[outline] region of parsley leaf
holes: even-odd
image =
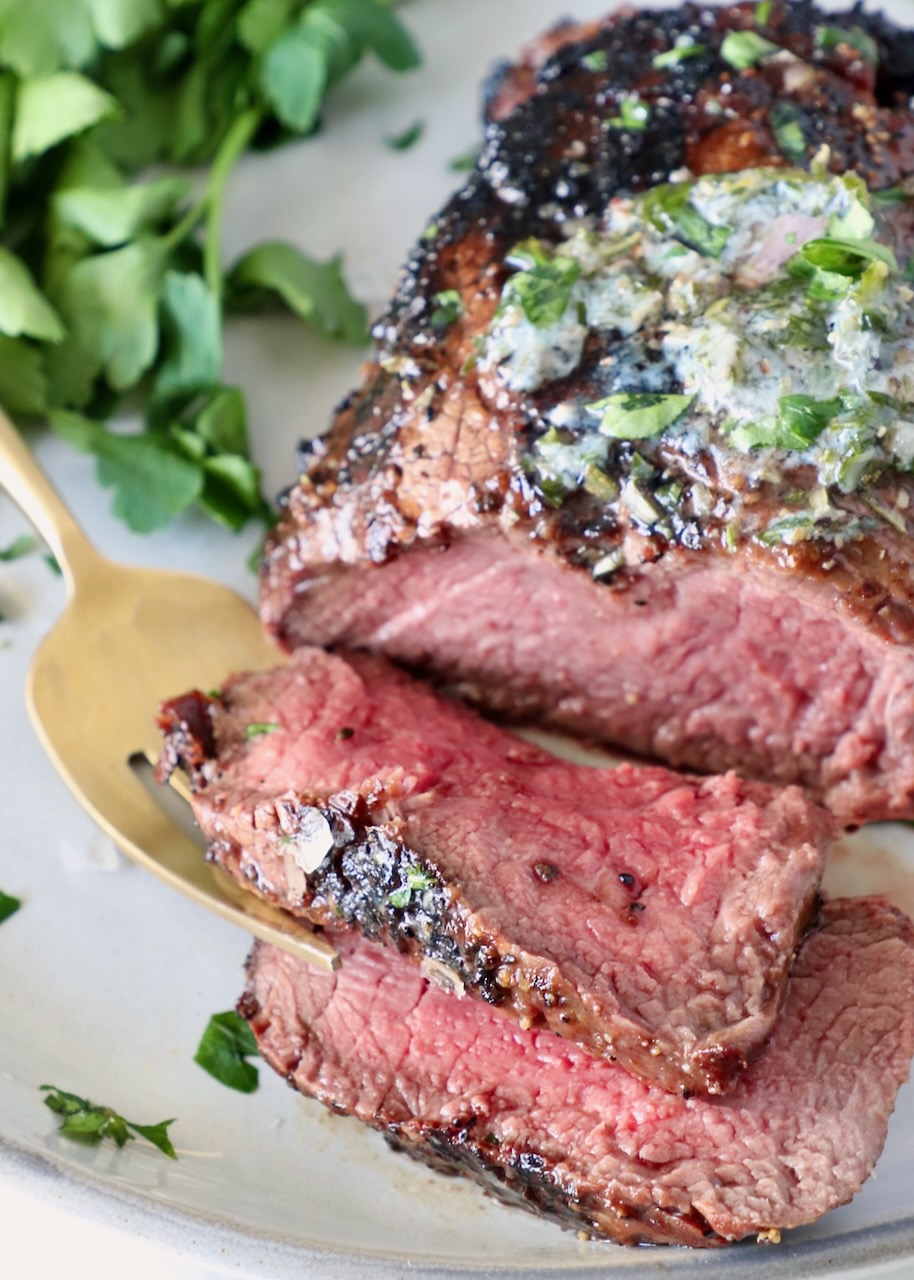
[[[388,902],[397,909],[403,909],[409,905],[414,893],[434,888],[436,884],[436,877],[432,871],[417,864],[409,864],[404,870],[403,874],[404,882],[400,887],[388,894]]]
[[[727,33],[722,43],[720,52],[723,59],[738,71],[750,68],[762,59],[780,51],[779,46],[752,31],[731,31]]]
[[[422,137],[425,128],[423,120],[416,120],[398,135],[389,136],[386,140],[387,146],[391,149],[397,151],[404,151],[413,147]]]
[[[10,337],[26,336],[58,343],[64,337],[64,329],[57,314],[40,292],[25,264],[13,254],[0,247],[0,332]]]
[[[63,1118],[57,1131],[64,1136],[95,1145],[107,1137],[121,1148],[138,1133],[170,1158],[178,1159],[167,1129],[176,1121],[172,1119],[153,1125],[141,1125],[126,1119],[110,1108],[94,1105],[89,1100],[50,1085],[43,1085],[39,1087],[46,1095],[44,1102],[51,1110]]]
[[[866,61],[875,66],[879,60],[879,52],[877,42],[861,28],[856,26],[848,28],[825,25],[816,28],[815,37],[817,46],[822,49],[828,51],[845,46],[854,50]]]
[[[602,434],[620,439],[632,440],[652,437],[658,435],[681,418],[693,401],[694,396],[677,394],[633,393],[619,393],[585,405],[586,409],[600,416],[599,430]]]
[[[435,307],[430,318],[430,323],[433,328],[445,328],[456,322],[463,315],[463,304],[461,295],[457,289],[448,289],[434,295],[433,302]]]
[[[89,418],[71,412],[55,410],[48,417],[57,434],[83,452],[95,454],[97,461],[97,472],[100,483],[115,490],[114,511],[135,532],[149,532],[164,526],[176,515],[187,509],[202,494],[203,475],[200,467],[185,457],[176,443],[168,437],[157,433],[125,435],[116,433]]]
[[[25,534],[16,538],[4,548],[0,548],[0,562],[8,563],[19,559],[29,554],[39,546],[37,539],[31,535]]]
[[[454,157],[448,162],[448,169],[453,172],[465,172],[473,169],[477,161],[479,153],[478,145]]]
[[[279,121],[294,132],[307,133],[313,128],[327,84],[328,70],[326,58],[320,46],[315,43],[306,26],[300,24],[285,32],[268,50],[263,59],[260,74],[260,86],[268,103],[274,110]]]
[[[189,183],[181,178],[167,177],[154,181],[110,188],[70,187],[58,192],[54,198],[53,206],[55,214],[63,223],[82,233],[95,243],[105,247],[116,247],[132,239],[142,232],[154,230],[174,212],[175,206],[185,199],[190,188]]]
[[[640,101],[636,98],[622,98],[619,103],[619,115],[609,120],[610,126],[631,131],[641,131],[645,129],[651,118],[651,108],[649,104]]]
[[[12,159],[16,162],[44,153],[61,142],[118,113],[119,107],[114,98],[86,77],[76,72],[60,72],[24,81],[17,96],[16,114],[12,137]]]
[[[210,1017],[193,1060],[218,1081],[228,1087],[244,1093],[254,1092],[258,1088],[259,1076],[257,1067],[247,1062],[246,1058],[259,1055],[255,1038],[248,1024],[233,1010]]]
[[[741,424],[731,431],[729,438],[736,447],[746,451],[758,447],[778,448],[788,450],[805,450],[816,441],[828,424],[844,410],[844,401],[839,397],[821,401],[802,393],[780,397],[777,419],[755,424]]]
[[[713,224],[691,204],[693,182],[663,184],[651,189],[640,200],[642,214],[660,230],[672,234],[698,252],[715,259],[720,257],[733,230],[730,226]]]
[[[780,102],[773,106],[769,119],[779,149],[790,160],[797,161],[805,157],[807,148],[805,138],[800,124],[799,115],[795,107],[788,103]]]
[[[707,52],[707,46],[700,43],[690,42],[684,42],[653,56],[652,61],[652,67],[656,69],[664,69],[678,66],[684,61],[700,55]]]
[[[326,335],[359,347],[367,341],[366,313],[364,307],[351,298],[342,276],[340,258],[336,257],[325,263],[315,262],[292,245],[281,242],[267,242],[253,249],[234,266],[226,281],[230,305],[242,310],[255,309],[273,300],[282,303],[291,311]]]
[[[257,737],[269,734],[280,730],[280,725],[276,722],[251,722],[245,726],[244,735],[245,739],[249,741]]]
[[[551,258],[540,241],[530,239],[515,246],[506,257],[507,264],[521,269],[508,280],[502,294],[502,305],[517,305],[535,327],[548,327],[561,319],[570,301],[571,291],[581,272],[580,266],[576,261],[558,254]]]
[[[47,398],[47,383],[45,369],[40,348],[29,344],[0,335],[0,404],[13,413],[38,414],[45,408]]]
[[[0,924],[8,919],[19,910],[22,904],[20,899],[0,891]]]
[[[222,363],[222,342],[219,305],[200,274],[171,272],[165,275],[161,299],[161,309],[164,343],[161,364],[155,382],[155,397],[160,398],[193,394],[219,383]]]

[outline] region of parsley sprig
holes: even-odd
[[[39,5],[0,0],[0,404],[15,415],[42,415],[74,446],[96,456],[100,482],[114,489],[114,510],[138,532],[157,528],[194,503],[232,529],[266,513],[257,470],[249,458],[244,395],[223,379],[222,327],[225,313],[280,305],[334,339],[356,344],[366,341],[364,309],[349,296],[338,259],[318,263],[286,243],[261,244],[224,272],[221,241],[226,189],[235,166],[247,150],[315,132],[325,95],[369,53],[395,72],[417,66],[418,53],[410,36],[380,0],[42,0]],[[111,428],[109,419],[139,390],[147,407],[142,431],[128,434]],[[201,188],[175,173],[152,177],[145,172],[152,164],[207,166]]]
[[[152,1125],[143,1125],[127,1120],[111,1108],[92,1104],[89,1100],[51,1085],[42,1085],[40,1090],[46,1094],[44,1102],[53,1111],[62,1117],[58,1130],[63,1136],[97,1146],[103,1139],[110,1139],[120,1148],[139,1134],[170,1158],[178,1159],[167,1130],[175,1121],[171,1119]]]

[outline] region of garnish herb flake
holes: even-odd
[[[253,722],[246,725],[244,732],[245,739],[249,741],[257,737],[273,733],[279,730],[281,726],[276,722]]]
[[[233,1010],[211,1016],[193,1060],[218,1081],[230,1088],[243,1093],[252,1093],[258,1088],[259,1076],[257,1067],[245,1059],[259,1056],[256,1040],[248,1024]]]
[[[411,149],[423,136],[425,126],[422,120],[418,119],[398,134],[386,137],[386,143],[389,148],[395,151],[405,151]]]
[[[448,167],[451,172],[463,172],[471,170],[475,166],[479,153],[479,147],[475,146],[449,160]]]
[[[779,46],[752,31],[729,31],[723,40],[720,51],[723,58],[728,64],[738,70],[749,69],[764,58],[780,51]]]
[[[784,156],[794,162],[804,159],[807,150],[806,141],[800,124],[798,111],[790,103],[776,103],[770,114],[770,122],[777,144]]]
[[[26,534],[17,537],[5,547],[0,549],[0,562],[11,562],[19,559],[31,553],[39,545],[37,539],[30,535]]]
[[[650,105],[635,98],[622,98],[619,103],[619,115],[609,120],[610,127],[635,131],[641,131],[645,129],[651,118],[651,110]]]
[[[852,48],[866,61],[873,65],[879,64],[879,52],[877,43],[869,34],[859,27],[844,28],[830,25],[818,26],[815,34],[816,46],[827,51],[838,48],[843,45]]]
[[[503,303],[517,305],[534,327],[547,327],[556,323],[561,319],[569,303],[573,286],[581,274],[581,267],[576,261],[558,254],[550,258],[539,241],[530,239],[519,244],[506,257],[507,264],[521,269],[508,281],[503,292]]]
[[[599,430],[602,434],[620,439],[634,440],[657,436],[681,418],[695,397],[679,394],[621,393],[587,404],[586,409],[600,417]]]
[[[677,66],[684,61],[700,55],[707,51],[707,46],[701,43],[693,43],[678,44],[667,50],[657,54],[652,59],[652,68],[657,69],[664,69]]]
[[[768,24],[774,5],[774,0],[760,0],[757,6],[755,15],[757,24],[763,26]]]
[[[22,904],[20,899],[0,891],[0,924],[8,919],[18,911]]]
[[[716,259],[720,257],[732,233],[732,228],[726,225],[715,225],[702,215],[690,202],[693,182],[663,184],[648,191],[640,200],[642,215],[658,229],[672,234],[700,253]]]
[[[582,65],[594,72],[598,72],[606,69],[608,62],[606,50],[594,50],[584,55],[581,59]]]
[[[137,1135],[144,1138],[171,1159],[178,1159],[167,1130],[176,1120],[171,1119],[152,1125],[144,1125],[128,1120],[110,1108],[94,1105],[88,1100],[50,1085],[42,1085],[40,1090],[46,1094],[43,1102],[53,1111],[62,1117],[58,1130],[63,1136],[95,1146],[106,1138],[112,1140],[120,1149]]]
[[[433,328],[445,328],[455,323],[463,315],[463,305],[461,295],[457,289],[448,289],[435,294],[433,298],[434,307],[430,319],[430,323]]]
[[[410,903],[414,892],[418,892],[434,888],[436,881],[434,875],[429,871],[413,863],[405,868],[404,877],[405,883],[388,895],[388,903],[398,909],[405,909]]]

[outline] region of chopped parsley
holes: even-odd
[[[0,562],[11,562],[19,559],[29,554],[39,546],[37,539],[30,535],[25,534],[17,537],[5,547],[0,549]]]
[[[561,319],[569,303],[573,286],[581,274],[580,264],[558,253],[550,257],[541,243],[533,238],[517,244],[506,257],[507,264],[520,269],[508,280],[502,295],[502,303],[517,305],[535,327],[547,327],[556,323]]]
[[[780,397],[778,416],[774,421],[754,425],[742,424],[732,430],[729,439],[738,448],[774,447],[787,450],[804,450],[814,443],[833,419],[843,412],[844,402],[841,396],[822,401],[803,394],[794,394]]]
[[[606,50],[598,49],[585,54],[581,59],[581,64],[591,71],[597,72],[607,69],[608,61]]]
[[[246,740],[251,740],[257,737],[278,731],[281,727],[279,723],[275,722],[253,722],[245,725],[244,735]]]
[[[479,152],[479,147],[476,146],[452,158],[448,164],[448,168],[453,172],[462,172],[470,170],[475,166]]]
[[[620,439],[634,440],[657,436],[683,416],[693,401],[694,396],[678,394],[624,393],[610,396],[595,402],[588,403],[585,409],[600,416],[599,430],[602,434]]]
[[[8,919],[19,910],[22,904],[20,899],[0,891],[0,924]]]
[[[652,59],[652,67],[656,69],[664,69],[677,66],[684,61],[700,55],[707,51],[707,46],[701,43],[688,43],[684,42],[655,55]]]
[[[645,129],[651,118],[651,106],[637,99],[625,97],[619,101],[619,115],[610,119],[608,122],[611,127],[633,131],[641,131]]]
[[[404,909],[409,905],[415,892],[419,892],[436,887],[436,879],[433,873],[415,864],[405,867],[404,878],[404,883],[397,889],[388,894],[388,903],[398,909]]]
[[[738,70],[749,69],[762,59],[780,51],[780,47],[753,31],[729,31],[723,40],[720,51],[723,58],[728,64]]]
[[[244,1093],[252,1093],[257,1089],[259,1082],[258,1068],[245,1059],[259,1056],[256,1040],[249,1025],[233,1010],[211,1016],[193,1060],[218,1081],[228,1087]]]
[[[778,102],[772,108],[769,119],[775,139],[782,153],[793,162],[804,159],[807,150],[806,141],[800,124],[799,113],[790,103]]]
[[[870,198],[872,203],[878,207],[890,207],[914,200],[914,195],[903,187],[898,186],[871,193]]]
[[[405,151],[412,148],[421,138],[424,132],[425,126],[422,120],[418,119],[400,133],[386,138],[386,143],[389,148],[396,151]]]
[[[809,240],[785,265],[790,274],[807,282],[807,294],[814,301],[834,301],[842,296],[863,277],[871,263],[880,263],[890,271],[898,272],[898,264],[891,248],[872,239],[843,239],[826,237]]]
[[[733,232],[730,226],[713,224],[698,211],[690,201],[694,182],[663,184],[648,191],[640,200],[642,215],[659,230],[671,233],[692,248],[708,257],[719,258]]]
[[[852,48],[864,60],[873,65],[879,64],[879,52],[877,43],[869,34],[859,27],[844,28],[830,25],[816,27],[815,37],[816,45],[821,49],[828,51],[845,46]]]
[[[63,1136],[95,1146],[104,1139],[111,1139],[120,1149],[137,1135],[141,1136],[170,1158],[178,1159],[167,1130],[176,1120],[171,1119],[152,1125],[142,1125],[126,1119],[110,1108],[94,1105],[89,1100],[49,1085],[42,1085],[40,1090],[47,1095],[44,1099],[45,1105],[62,1117],[58,1130]]]
[[[455,289],[448,289],[435,294],[433,298],[434,309],[430,318],[430,323],[433,328],[445,328],[455,323],[463,315],[463,303],[459,291]]]

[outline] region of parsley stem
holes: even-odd
[[[263,119],[263,109],[253,105],[239,116],[226,134],[214,159],[206,194],[206,224],[204,250],[204,275],[207,285],[214,297],[220,298],[222,289],[221,245],[225,187],[232,170],[250,143]]]

